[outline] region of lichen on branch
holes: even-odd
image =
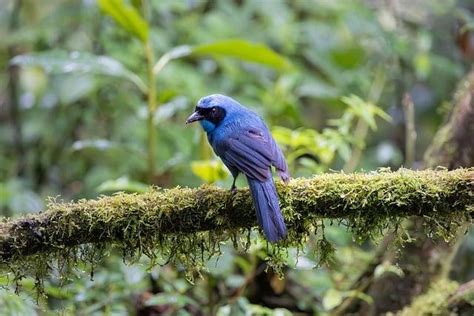
[[[52,199],[43,213],[30,215],[15,219],[7,219],[0,223],[0,266],[14,271],[16,277],[33,274],[40,278],[55,264],[61,269],[67,270],[79,262],[94,264],[113,246],[122,250],[125,256],[135,258],[145,254],[153,260],[162,259],[181,262],[191,269],[199,269],[208,257],[219,253],[221,241],[232,240],[237,247],[248,243],[250,231],[257,223],[248,189],[240,189],[234,196],[227,190],[213,186],[205,185],[198,188],[153,189],[147,193],[135,194],[118,193],[111,196],[103,196],[95,200],[81,200],[74,202],[59,202]],[[303,178],[293,179],[288,185],[277,183],[282,210],[289,229],[289,236],[283,243],[270,247],[276,254],[290,246],[302,247],[310,233],[318,229],[323,219],[330,219],[343,224],[361,240],[373,237],[388,229],[398,229],[401,219],[412,216],[422,216],[427,219],[427,234],[436,233],[448,238],[458,225],[467,220],[471,221],[474,213],[474,169],[412,171],[405,169],[394,172],[382,169],[376,172],[347,174],[337,173],[318,175],[308,179]],[[323,252],[330,250],[326,242],[321,242]]]

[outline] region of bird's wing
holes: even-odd
[[[277,170],[280,177],[284,182],[288,182],[290,178],[289,172],[288,170],[288,166],[284,156],[281,150],[276,143],[273,138],[271,139],[273,155],[272,153],[273,160],[272,158],[272,164],[276,169]]]
[[[236,167],[246,175],[251,178],[253,178],[263,182],[267,180],[271,177],[270,167],[273,161],[274,150],[272,144],[273,140],[261,130],[257,128],[252,128],[248,129],[245,129],[236,135],[226,138],[222,145],[221,152],[221,156],[223,160]]]

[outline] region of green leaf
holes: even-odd
[[[414,66],[417,77],[423,80],[425,80],[429,75],[431,71],[432,67],[432,65],[430,57],[428,53],[422,52],[424,53],[419,53],[414,56],[413,61]]]
[[[374,105],[372,109],[371,110],[373,111],[374,115],[379,117],[388,122],[391,122],[392,119],[390,115],[385,112],[380,108]]]
[[[2,309],[2,315],[38,315],[37,306],[33,298],[25,293],[16,293],[7,287],[2,287],[0,290],[0,305]]]
[[[16,65],[26,67],[41,67],[46,72],[50,74],[91,74],[104,75],[123,78],[133,82],[144,94],[147,90],[147,87],[137,75],[129,70],[120,62],[110,57],[101,55],[95,55],[83,52],[73,52],[69,53],[64,51],[49,51],[47,52],[35,53],[15,56],[10,62],[11,65]]]
[[[387,121],[390,121],[390,116],[381,109],[371,102],[365,101],[359,97],[355,95],[351,94],[350,96],[346,96],[341,98],[342,102],[349,106],[351,112],[361,119],[366,122],[369,127],[373,130],[376,130],[377,127],[375,119],[377,116]]]
[[[37,213],[43,210],[44,208],[43,202],[40,196],[34,192],[29,190],[25,190],[20,192],[15,192],[9,204],[10,209],[17,213]]]
[[[284,57],[280,55],[263,44],[259,43],[254,43],[240,39],[233,39],[229,40],[217,41],[212,43],[195,46],[184,45],[175,47],[163,55],[153,67],[153,73],[156,75],[172,60],[185,57],[190,55],[220,57],[218,56],[233,57],[245,61],[262,64],[279,70],[288,70],[292,67],[289,61]]]
[[[364,60],[365,55],[365,51],[361,47],[357,46],[351,46],[347,47],[343,47],[336,49],[331,53],[331,60],[341,68],[346,69],[353,69],[360,65]]]
[[[323,299],[322,303],[325,310],[327,311],[331,310],[341,304],[344,298],[344,293],[338,290],[334,289],[329,289],[324,296]]]
[[[131,0],[131,4],[138,10],[141,10],[143,7],[143,1],[145,0]]]
[[[143,183],[136,181],[129,180],[128,177],[121,177],[114,180],[108,180],[99,185],[97,189],[98,192],[115,192],[119,191],[134,192],[141,193],[149,191],[149,186]]]
[[[374,273],[374,277],[378,279],[379,278],[388,273],[392,273],[398,276],[398,277],[402,277],[404,276],[404,272],[403,271],[400,267],[393,265],[388,262],[382,262],[384,263],[378,265],[375,269]]]
[[[304,129],[302,128],[295,130],[277,126],[272,129],[272,134],[278,144],[279,144],[285,148],[287,160],[290,165],[294,163],[297,159],[301,165],[302,159],[300,159],[308,154],[312,156],[317,156],[320,162],[327,165],[333,160],[336,148],[329,138],[312,129]]]
[[[370,103],[365,101],[358,96],[351,94],[353,95],[342,97],[341,100],[350,107],[351,111],[352,112],[363,120],[369,125],[371,129],[376,130],[376,123],[372,112],[370,111],[371,105]]]
[[[94,161],[107,161],[111,164],[111,161],[119,161],[123,155],[136,157],[140,159],[145,159],[145,153],[130,143],[126,144],[105,139],[84,139],[75,141],[70,148],[70,154],[76,157],[78,153],[82,159],[90,159]]]
[[[142,41],[144,42],[148,41],[149,29],[147,22],[144,20],[136,9],[136,8],[127,4],[122,0],[98,0],[99,8],[105,13],[112,17],[115,21],[118,24],[124,29],[130,33],[134,35]]]
[[[161,306],[167,306],[167,305],[176,307],[181,308],[187,305],[191,305],[200,306],[195,300],[190,297],[176,293],[159,293],[154,295],[150,298],[145,301],[145,306],[152,306],[156,305]]]
[[[244,61],[259,63],[279,70],[289,70],[291,66],[290,62],[284,57],[263,44],[259,43],[255,43],[240,39],[229,39],[196,46],[192,48],[192,54],[197,56],[208,55],[216,57],[217,56],[223,56],[234,57]]]
[[[225,179],[228,175],[223,165],[220,161],[212,160],[203,160],[199,161],[192,161],[191,166],[192,172],[207,183],[213,183],[219,180]]]
[[[104,139],[88,139],[84,140],[79,140],[74,142],[72,146],[72,150],[77,151],[79,151],[87,149],[92,149],[100,151],[103,151],[112,149],[116,149],[120,148],[120,144]]]
[[[61,103],[66,104],[70,104],[75,102],[85,96],[89,95],[97,88],[98,84],[97,78],[91,75],[87,74],[75,76],[62,76],[56,80],[57,94]]]
[[[373,304],[373,298],[369,295],[364,293],[364,292],[356,290],[352,290],[347,293],[347,297],[354,297],[364,301],[368,304],[370,305]]]
[[[159,73],[164,67],[164,66],[172,60],[188,56],[192,53],[192,47],[188,45],[181,45],[183,46],[178,46],[172,49],[168,52],[163,55],[162,56],[154,66],[153,68],[153,72],[155,75]]]
[[[39,195],[25,187],[25,184],[20,181],[15,179],[11,179],[4,183],[0,183],[0,207],[5,207],[9,208],[12,212],[16,214],[29,213],[35,213],[39,212],[44,209],[43,201]]]
[[[296,92],[299,97],[308,97],[312,98],[327,99],[339,97],[340,93],[339,88],[323,81],[317,78],[308,78],[303,81],[297,89]]]

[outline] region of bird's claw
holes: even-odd
[[[233,197],[237,192],[237,188],[234,184],[230,189],[230,191]]]

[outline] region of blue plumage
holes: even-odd
[[[233,99],[224,95],[214,94],[200,99],[193,114],[188,118],[187,123],[199,121],[206,132],[210,144],[215,152],[222,160],[234,177],[232,190],[235,190],[235,181],[239,173],[243,173],[247,178],[257,214],[257,219],[264,232],[267,239],[271,242],[276,242],[286,237],[287,231],[279,206],[279,201],[272,175],[271,166],[274,166],[283,181],[287,182],[289,178],[288,168],[284,156],[272,137],[264,122],[257,114],[241,105]]]

